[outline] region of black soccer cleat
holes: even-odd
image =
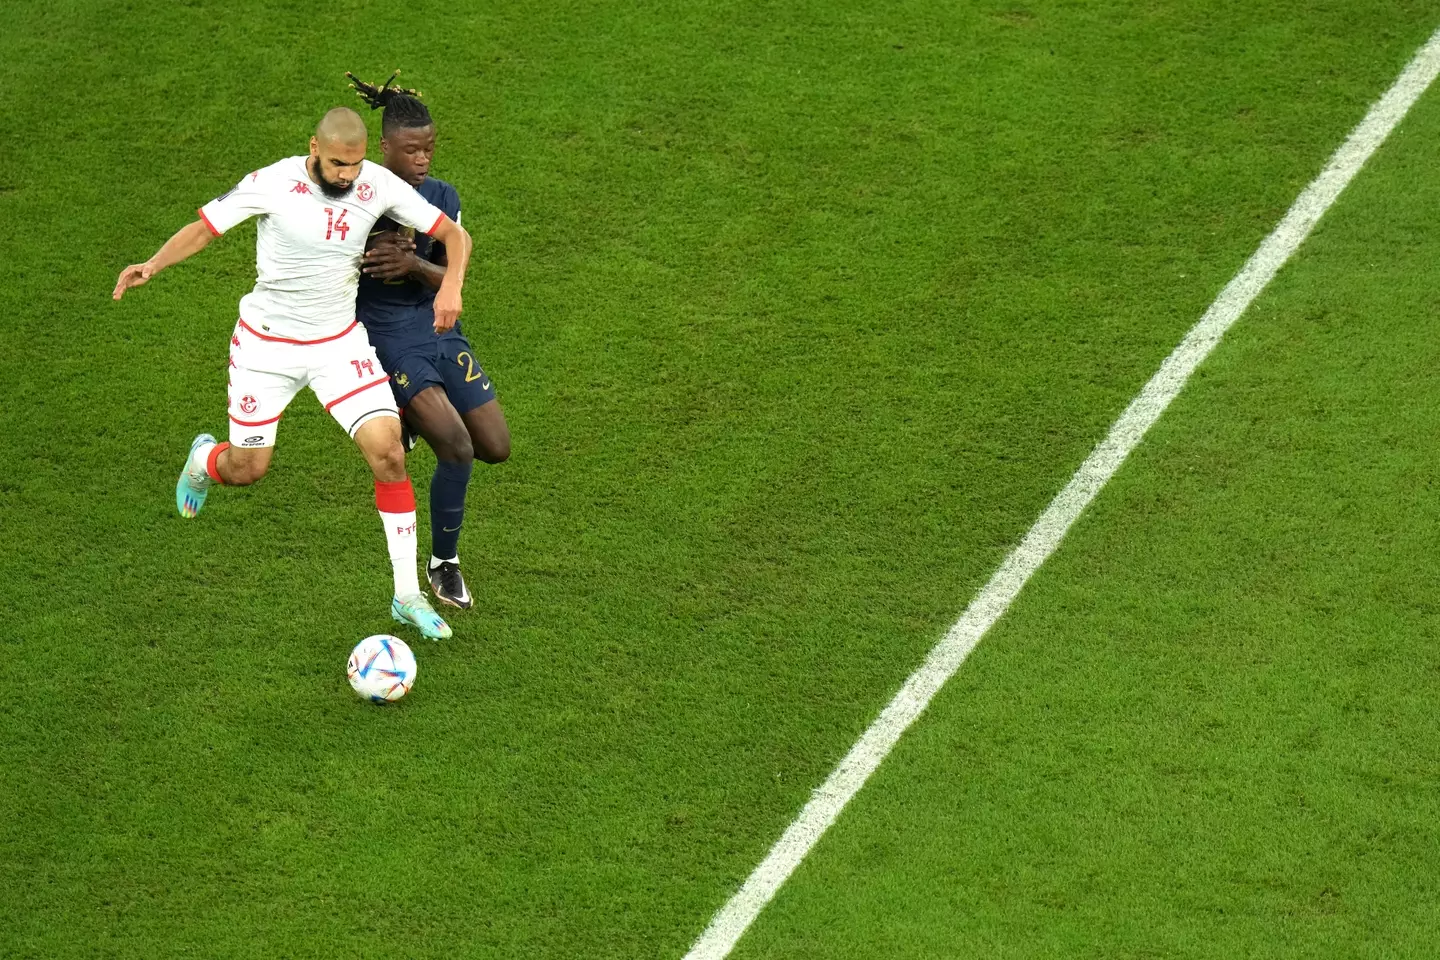
[[[428,568],[427,575],[435,597],[442,602],[463,609],[469,609],[473,604],[473,599],[463,579],[457,562],[442,562],[440,565]]]

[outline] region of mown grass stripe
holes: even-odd
[[[717,960],[726,956],[918,716],[1008,608],[1035,572],[1053,552],[1076,520],[1181,391],[1193,372],[1304,241],[1310,231],[1440,72],[1440,32],[1435,32],[1297,199],[1287,213],[1156,372],[955,623],[823,783],[742,886],[713,918],[684,960]]]

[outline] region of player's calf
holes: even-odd
[[[252,484],[268,471],[272,448],[249,449],[235,448],[228,442],[219,442],[209,434],[200,434],[194,440],[176,485],[176,506],[182,517],[194,518],[204,506],[210,486],[217,484],[240,486]]]
[[[224,444],[225,449],[215,456],[209,470],[213,481],[232,486],[247,486],[255,483],[263,477],[268,471],[273,453],[273,447],[253,448],[241,448]]]

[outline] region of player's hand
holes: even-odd
[[[384,245],[396,245],[407,246],[411,249],[415,248],[413,238],[393,229],[389,231],[378,231],[371,234],[367,247],[367,253],[369,248]]]
[[[437,294],[433,304],[434,316],[434,329],[437,334],[446,332],[454,328],[462,310],[462,298],[459,290],[452,290],[443,285]]]
[[[401,279],[416,269],[418,265],[415,255],[415,245],[412,239],[403,237],[395,232],[377,234],[373,247],[365,252],[362,261],[362,272],[381,280]]]
[[[122,271],[118,279],[112,295],[112,299],[118,301],[128,289],[145,284],[155,272],[150,263],[146,263],[130,265]]]

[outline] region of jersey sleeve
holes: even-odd
[[[427,201],[405,181],[386,170],[384,176],[388,187],[386,196],[389,201],[385,213],[397,222],[432,235],[447,214]]]
[[[447,215],[459,225],[461,222],[461,204],[458,192],[454,186],[450,185],[445,195],[442,208]]]
[[[436,201],[436,206],[454,221],[457,225],[461,224],[461,210],[458,192],[452,184],[445,184]],[[441,263],[446,255],[444,245],[437,240],[433,245],[432,252],[429,258],[432,262]]]
[[[231,190],[201,207],[197,213],[216,237],[222,235],[252,216],[262,215],[268,212],[266,193],[263,188],[262,171],[255,171],[247,175]]]

